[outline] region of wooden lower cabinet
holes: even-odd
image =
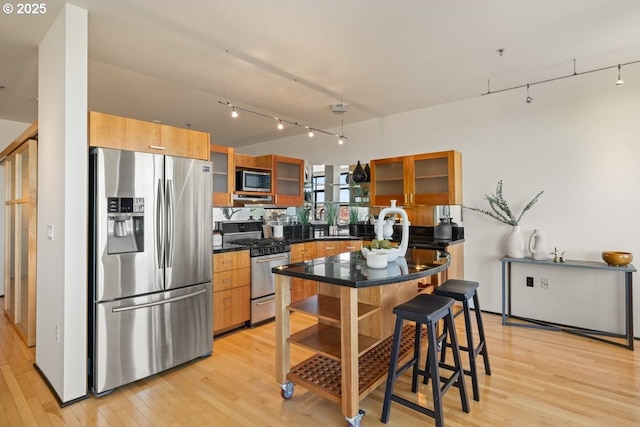
[[[213,301],[213,328],[214,335],[242,325],[250,319],[250,308],[249,304],[250,298],[250,285],[232,288],[228,290],[214,292]]]
[[[317,294],[317,281],[309,280],[298,278],[291,278],[291,301],[298,301]],[[291,262],[293,263],[313,259],[317,257],[316,242],[306,242],[302,243],[295,243],[291,245]]]
[[[214,335],[242,326],[250,319],[250,259],[248,250],[220,253],[213,254],[213,331]]]

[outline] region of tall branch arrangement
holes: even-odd
[[[485,195],[485,198],[488,202],[491,208],[491,212],[474,207],[468,207],[464,206],[465,209],[482,213],[503,223],[513,226],[517,226],[525,213],[536,203],[544,191],[540,191],[524,208],[520,215],[516,218],[513,214],[502,194],[502,180],[498,180],[497,186],[495,194]]]

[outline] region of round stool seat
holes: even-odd
[[[480,283],[473,281],[455,279],[450,279],[441,285],[435,288],[434,294],[449,297],[457,300],[470,299],[475,293]]]
[[[448,297],[424,294],[426,295],[419,295],[407,302],[399,305],[393,309],[393,313],[406,319],[425,324],[442,318],[447,314],[450,307],[454,304],[454,300]]]

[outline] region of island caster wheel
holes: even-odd
[[[359,413],[355,416],[353,418],[345,417],[347,422],[347,427],[360,427],[361,425],[361,421],[365,414],[365,411],[359,409]]]
[[[281,397],[284,399],[289,399],[292,397],[294,389],[294,383],[290,382],[283,385],[281,385]]]

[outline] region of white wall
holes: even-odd
[[[345,126],[345,133],[350,139],[343,145],[327,151],[327,141],[300,136],[237,149],[241,153],[254,154],[274,153],[303,158],[314,164],[353,163],[378,158],[454,149],[462,152],[464,204],[469,206],[488,207],[483,195],[495,191],[497,180],[504,179],[504,195],[514,211],[519,211],[540,189],[545,191],[537,205],[523,217],[521,227],[527,240],[534,228],[546,229],[548,243],[566,252],[566,258],[601,261],[600,252],[604,250],[630,251],[640,258],[640,199],[637,195],[640,171],[636,164],[640,154],[640,121],[636,119],[640,107],[640,65],[625,67],[625,85],[616,87],[614,72],[597,72],[532,87],[533,103],[525,104],[526,91],[515,90]],[[593,271],[558,269],[552,273],[530,269],[519,274],[539,277],[552,274],[551,289],[530,304],[537,317],[548,318],[561,309],[544,303],[559,297],[553,290],[565,285],[574,291],[572,297],[581,296],[577,302],[566,302],[562,308],[570,312],[570,320],[580,323],[585,317],[585,308],[602,301],[602,323],[621,325],[622,299],[618,293],[622,286],[622,275],[599,275]],[[499,259],[504,253],[503,241],[510,227],[475,212],[465,211],[465,278],[481,281],[481,308],[495,312],[501,312],[501,265]],[[583,280],[595,281],[600,292],[580,288]],[[640,316],[635,317],[635,329],[640,331]],[[637,308],[640,297],[636,291],[635,304]]]
[[[87,395],[87,258],[88,162],[87,137],[87,46],[88,34],[87,11],[66,3],[39,45],[39,92],[38,121],[39,129],[37,263],[37,307],[36,364],[55,390],[62,402],[69,402]],[[53,239],[46,238],[48,226],[53,226]]]
[[[0,119],[0,151],[5,148],[19,136],[30,124],[26,123],[10,121]],[[5,286],[4,282],[5,278],[4,274],[5,270],[4,264],[5,256],[4,242],[5,232],[5,214],[4,203],[0,209],[0,260],[2,260],[0,264],[0,296],[4,295]],[[5,170],[3,165],[0,169],[0,201],[5,201]]]

